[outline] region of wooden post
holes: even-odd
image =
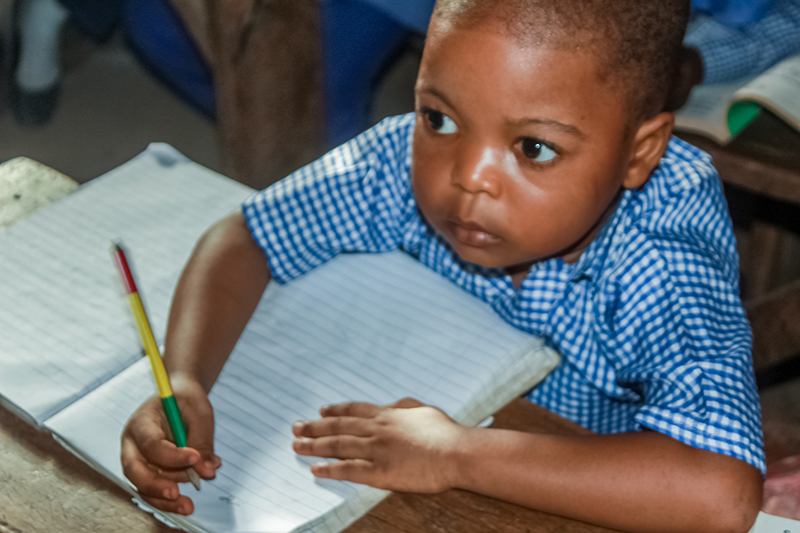
[[[320,28],[317,0],[220,0],[208,3],[210,37],[217,103],[219,132],[227,172],[232,178],[258,189],[263,188],[322,154],[323,132],[322,71]]]

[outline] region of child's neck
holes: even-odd
[[[529,267],[526,269],[522,270],[513,273],[509,273],[512,280],[512,284],[515,289],[519,289],[530,271]]]

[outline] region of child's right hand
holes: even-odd
[[[122,434],[121,457],[124,474],[136,487],[142,500],[159,510],[187,515],[193,512],[193,504],[190,498],[179,494],[178,482],[189,482],[188,467],[193,467],[200,476],[206,479],[214,479],[217,468],[221,466],[221,459],[213,453],[213,434],[214,430],[213,411],[207,395],[199,384],[190,380],[173,379],[173,392],[180,408],[187,435],[187,448],[178,448],[166,438],[167,421],[158,395],[154,395],[144,402],[130,418]]]

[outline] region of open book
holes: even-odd
[[[215,447],[224,462],[216,480],[202,483],[202,492],[182,487],[195,501],[195,513],[189,517],[159,513],[161,520],[190,531],[212,532],[340,531],[370,509],[387,492],[348,483],[314,479],[309,470],[310,461],[291,452],[291,422],[316,418],[320,405],[349,400],[389,403],[408,395],[439,407],[464,424],[476,424],[541,380],[559,359],[541,340],[508,326],[488,306],[400,251],[383,254],[345,254],[287,285],[271,284],[210,394],[216,421]],[[136,496],[120,467],[119,435],[130,413],[156,388],[108,249],[111,238],[121,238],[131,252],[129,257],[158,341],[162,341],[171,296],[180,273],[197,239],[209,225],[235,208],[252,190],[193,163],[167,145],[153,145],[132,161],[81,187],[78,191],[0,233],[0,394],[5,405],[54,436],[68,449]]]
[[[764,109],[769,110],[795,129],[800,133],[800,55],[784,60],[764,73],[754,78],[742,80],[731,84],[701,85],[694,88],[686,105],[676,113],[676,129],[708,135],[720,143],[725,143],[740,132]]]

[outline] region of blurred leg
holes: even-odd
[[[57,101],[61,71],[59,49],[61,28],[68,17],[68,11],[55,0],[19,0],[15,6],[16,57],[12,87],[12,105],[16,118],[21,124],[34,126],[45,123],[51,116]]]
[[[208,3],[208,30],[215,87],[218,125],[228,175],[253,187],[262,188],[321,155],[323,119],[318,0],[216,0]]]

